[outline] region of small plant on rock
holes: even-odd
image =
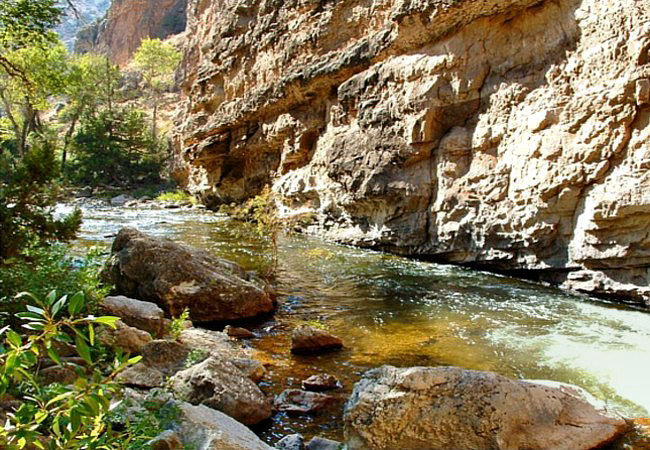
[[[182,333],[185,328],[185,323],[189,318],[190,314],[188,308],[185,308],[179,316],[172,319],[170,326],[170,336],[175,340],[180,339]]]

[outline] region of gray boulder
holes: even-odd
[[[185,444],[204,450],[272,450],[272,448],[262,441],[249,429],[241,423],[221,412],[203,405],[196,406],[183,402],[177,402],[181,411],[181,422],[177,432]]]
[[[581,389],[571,386],[551,387],[530,382],[512,380],[491,372],[474,371],[451,367],[429,368],[425,367],[399,368],[385,366],[366,373],[355,389],[345,408],[344,420],[347,446],[350,450],[411,448],[424,449],[472,448],[479,449],[558,449],[575,450],[596,448],[613,440],[629,428],[625,420],[587,402]]]
[[[155,337],[162,337],[165,331],[165,322],[164,311],[154,303],[137,300],[121,296],[111,296],[102,300],[100,307],[106,314],[120,317],[125,324],[151,333]]]
[[[230,361],[220,357],[213,355],[204,361],[189,368],[176,373],[170,380],[174,390],[181,398],[193,404],[203,404],[220,411],[247,425],[254,425],[270,417],[272,410],[271,404],[256,384],[239,368]]]

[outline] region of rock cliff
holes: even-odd
[[[342,0],[201,0],[189,6],[188,39],[182,70],[187,101],[178,119],[176,142],[176,175],[210,206],[245,200],[270,184],[277,193],[283,215],[308,214],[315,219],[308,231],[342,242],[547,281],[568,288],[650,305],[650,0]]]
[[[74,50],[81,52],[95,51],[107,54],[114,63],[122,65],[127,63],[144,38],[158,38],[163,39],[175,34],[185,31],[187,0],[113,0],[106,17],[83,29],[78,34]]]

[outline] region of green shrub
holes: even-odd
[[[73,183],[94,185],[101,184],[119,185],[150,184],[159,183],[167,153],[166,143],[154,139],[148,129],[145,113],[134,108],[106,110],[83,116],[79,130],[72,141],[72,151],[74,158],[68,168],[68,177]]]
[[[165,192],[157,196],[155,200],[162,202],[186,203],[198,204],[198,200],[190,194],[184,191],[180,190]]]
[[[74,259],[68,256],[66,247],[61,244],[48,247],[33,245],[23,251],[23,257],[8,260],[0,271],[0,309],[5,315],[4,319],[10,318],[10,313],[15,312],[22,308],[24,301],[14,299],[20,291],[30,291],[38,297],[44,296],[54,287],[61,293],[70,295],[78,291],[82,291],[91,303],[108,295],[109,286],[104,286],[99,277],[99,272],[106,256],[103,252],[96,248],[90,248],[83,259]]]
[[[8,258],[19,257],[24,249],[47,245],[59,241],[68,241],[75,237],[81,223],[81,213],[77,209],[70,215],[60,219],[54,218],[53,209],[60,198],[60,187],[57,181],[59,174],[58,163],[55,158],[53,144],[48,139],[37,139],[25,154],[19,157],[6,148],[0,155],[0,265],[5,264]]]
[[[110,316],[96,317],[91,315],[83,316],[87,300],[81,292],[71,296],[57,297],[56,292],[52,292],[43,299],[29,293],[22,293],[21,297],[29,299],[25,312],[17,314],[17,318],[24,322],[22,328],[31,333],[22,336],[7,326],[0,331],[0,335],[4,335],[4,346],[0,347],[0,396],[11,395],[20,400],[20,406],[8,414],[5,426],[0,429],[0,447],[5,448],[25,448],[28,444],[43,448],[96,448],[105,443],[113,433],[104,420],[109,413],[113,396],[122,388],[114,381],[117,374],[128,366],[139,361],[140,357],[130,359],[116,358],[111,367],[103,368],[97,366],[95,334],[97,327],[114,327],[119,318]],[[73,365],[77,375],[76,381],[69,385],[56,384],[44,386],[40,376],[43,360],[48,359],[59,365],[64,364],[57,350],[61,346],[74,346],[78,356],[85,362],[85,366]]]

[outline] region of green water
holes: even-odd
[[[628,417],[647,416],[650,409],[650,390],[647,379],[650,368],[650,315],[645,313],[513,279],[332,244],[302,235],[280,238],[277,277],[280,307],[273,319],[251,326],[261,336],[250,343],[268,365],[269,377],[261,388],[271,395],[289,387],[298,387],[302,379],[314,373],[327,372],[337,376],[345,386],[343,394],[348,394],[364,370],[384,364],[401,366],[424,365],[453,365],[472,369],[491,370],[515,378],[555,380],[579,385]],[[269,244],[250,230],[219,215],[198,211],[117,209],[104,206],[85,209],[85,220],[79,246],[94,244],[107,245],[122,226],[134,226],[142,231],[206,249],[217,255],[231,259],[250,269],[260,269],[269,266]],[[272,423],[257,430],[268,442],[293,431],[341,439],[341,406],[315,417],[289,417],[283,414],[275,416]],[[346,349],[338,353],[316,357],[294,357],[289,353],[291,328],[306,321],[318,321],[344,340]]]

